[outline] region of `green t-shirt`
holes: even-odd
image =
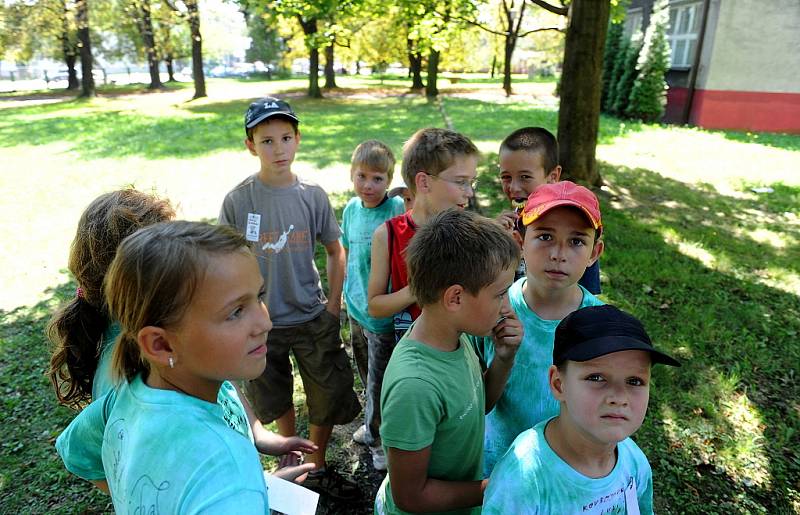
[[[78,415],[57,439],[56,448],[69,471],[88,480],[107,479],[116,513],[268,513],[267,491],[258,454],[251,441],[229,427],[225,421],[221,406],[174,391],[149,388],[138,375],[131,383],[125,382],[91,404]]]
[[[382,420],[380,432],[384,449],[395,448],[408,451],[415,451],[431,446],[431,453],[427,473],[427,477],[448,481],[469,481],[481,479],[482,444],[484,427],[485,397],[483,378],[479,361],[466,337],[462,335],[457,349],[451,352],[440,351],[404,336],[397,345],[387,366],[383,381],[381,396],[381,408]],[[386,476],[376,497],[375,512],[382,514],[399,514],[406,513],[395,506],[392,496],[389,475]],[[480,507],[447,512],[448,513],[480,513]]]
[[[404,205],[401,197],[385,198],[383,202],[374,208],[365,208],[360,198],[356,196],[349,201],[343,212],[341,242],[348,252],[344,293],[348,314],[369,331],[380,334],[393,332],[394,328],[392,317],[377,319],[369,316],[367,309],[367,289],[371,264],[371,248],[372,236],[377,227],[389,219],[404,212]]]
[[[636,505],[642,515],[652,515],[652,470],[644,454],[630,437],[617,444],[617,461],[611,472],[603,478],[590,478],[576,471],[553,451],[544,437],[544,431],[549,419],[520,434],[495,467],[484,495],[483,513],[488,515],[497,514],[569,514],[578,513],[590,515],[631,513],[628,505]]]
[[[522,277],[509,288],[509,302],[523,326],[524,335],[503,393],[492,410],[486,417],[486,433],[484,443],[484,475],[489,476],[495,464],[519,434],[546,419],[556,415],[560,412],[559,404],[550,392],[548,373],[552,360],[555,330],[560,320],[544,320],[529,308],[523,296],[523,286],[527,279]],[[486,364],[490,365],[494,357],[494,346],[491,338],[477,339],[477,351]],[[599,305],[604,303],[582,287],[583,297],[580,308]]]

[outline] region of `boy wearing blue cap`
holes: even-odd
[[[348,423],[357,416],[361,408],[353,388],[353,376],[347,355],[341,343],[339,318],[345,266],[345,253],[339,238],[341,233],[328,197],[320,186],[296,177],[291,168],[300,142],[299,119],[287,102],[268,96],[251,103],[245,115],[246,147],[261,162],[259,171],[247,178],[225,196],[218,223],[231,225],[243,232],[256,253],[265,283],[266,297],[274,327],[270,334],[270,345],[266,368],[261,376],[247,383],[246,392],[259,419],[265,423],[275,420],[280,434],[291,437],[296,431],[293,398],[293,380],[290,352],[295,355],[307,398],[310,439],[319,447],[307,460],[316,463],[317,469],[310,474],[304,485],[341,500],[353,499],[361,493],[355,485],[326,466],[325,451],[334,425]],[[329,295],[326,299],[314,260],[316,242],[321,242],[326,251]]]
[[[676,360],[654,348],[642,324],[637,319],[613,306],[601,305],[577,310],[563,319],[556,330],[552,365],[549,370],[549,382],[552,393],[560,404],[560,414],[542,422],[519,435],[493,470],[484,499],[483,514],[520,513],[605,513],[652,514],[652,472],[646,457],[630,437],[643,423],[648,403],[651,365],[657,363],[680,367]]]

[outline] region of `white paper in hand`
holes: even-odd
[[[268,500],[270,509],[288,515],[314,515],[318,504],[319,494],[303,487],[295,483],[278,478],[264,471],[265,480],[268,491]]]

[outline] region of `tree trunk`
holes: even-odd
[[[168,82],[176,82],[174,75],[174,69],[173,58],[171,54],[165,56],[164,62],[165,62],[168,74]]]
[[[62,4],[63,6],[62,29],[61,37],[62,49],[65,63],[67,67],[68,75],[68,90],[77,90],[80,86],[76,71],[77,49],[70,37],[69,22],[69,10],[65,0]]]
[[[158,89],[163,87],[160,77],[159,70],[159,61],[155,46],[155,41],[151,16],[151,11],[150,0],[138,0],[141,2],[139,7],[140,13],[139,27],[147,57],[150,79],[150,83],[147,89]]]
[[[516,42],[516,38],[513,34],[507,33],[505,38],[504,51],[503,82],[503,88],[507,97],[512,94],[512,86],[511,69],[513,53],[515,49]]]
[[[335,81],[334,56],[334,40],[332,40],[330,45],[325,48],[325,60],[326,58],[324,69],[325,81],[324,88],[329,89],[338,87]]]
[[[76,20],[78,28],[78,35],[80,50],[82,77],[81,75],[81,92],[80,96],[87,98],[96,96],[96,90],[92,72],[93,66],[93,59],[91,51],[91,45],[89,29],[88,8],[87,0],[78,0],[76,3]]]
[[[202,44],[202,38],[200,30],[200,20],[198,4],[196,0],[186,0],[185,3],[189,16],[189,20],[192,45],[192,69],[195,92],[193,99],[201,98],[207,96],[205,82],[203,67]]]
[[[308,96],[312,98],[322,98],[322,94],[318,82],[319,50],[309,42],[317,32],[317,18],[305,19],[301,16],[297,17],[306,37],[306,45],[309,51],[309,79]]]
[[[412,79],[412,83],[411,90],[420,90],[425,87],[421,77],[422,63],[422,54],[414,49],[414,40],[407,38],[407,52],[409,63],[409,75]]]
[[[603,53],[610,8],[610,2],[591,0],[574,0],[570,5],[562,71],[558,123],[559,158],[566,178],[597,186],[602,185],[595,158],[599,120]]]
[[[497,61],[496,55],[494,55],[492,61],[491,71],[490,76],[492,79],[495,77],[495,73]]]
[[[436,97],[438,94],[437,82],[438,74],[438,67],[440,54],[438,51],[431,49],[428,59],[427,74],[427,83],[425,89],[426,97]]]

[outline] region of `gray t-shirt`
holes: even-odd
[[[314,261],[316,240],[326,244],[337,240],[341,233],[332,208],[326,193],[319,185],[299,179],[289,187],[275,188],[265,185],[256,174],[246,179],[225,196],[219,217],[219,223],[234,226],[245,234],[257,256],[267,291],[267,304],[274,327],[290,327],[312,320],[322,312],[327,301],[323,292],[319,274]]]

